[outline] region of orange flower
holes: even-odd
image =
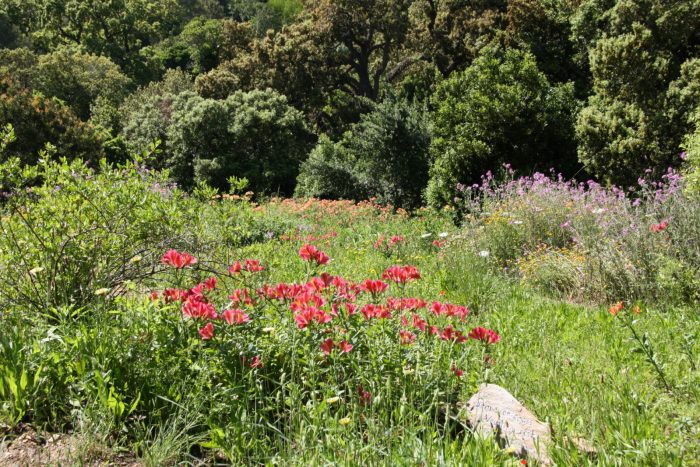
[[[623,309],[624,305],[624,301],[620,301],[610,307],[608,311],[614,316],[617,316],[619,312]]]

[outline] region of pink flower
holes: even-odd
[[[214,329],[213,324],[210,322],[205,325],[205,326],[198,330],[199,334],[203,340],[209,340],[213,337],[214,333]]]
[[[320,348],[325,355],[330,355],[332,350],[334,346],[334,342],[333,339],[329,338],[325,340],[320,344]]]
[[[664,231],[669,225],[669,223],[666,219],[658,224],[652,224],[650,228],[652,232],[657,233]]]
[[[363,386],[359,384],[358,389],[358,394],[360,401],[360,403],[367,405],[371,404],[371,393],[368,391],[364,390]]]
[[[181,269],[185,267],[190,266],[197,263],[197,259],[188,253],[180,253],[173,249],[171,249],[164,254],[161,260],[163,264],[172,266],[177,269]]]
[[[346,340],[342,340],[338,345],[338,347],[342,353],[348,353],[355,347]]]

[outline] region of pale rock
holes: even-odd
[[[548,447],[551,443],[551,427],[546,423],[542,422],[505,389],[497,385],[491,384],[482,384],[477,392],[468,400],[467,407],[469,423],[474,432],[486,437],[494,436],[505,450],[522,457],[528,457],[537,461],[543,465],[553,465],[548,453]]]

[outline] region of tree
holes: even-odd
[[[169,154],[167,162],[182,184],[192,180],[205,181],[212,186],[224,189],[228,187],[228,178],[234,176],[247,178],[252,190],[261,194],[279,193],[292,194],[300,164],[306,156],[313,142],[313,135],[307,130],[301,113],[288,105],[285,97],[270,90],[265,91],[257,90],[248,92],[236,92],[224,100],[205,99],[195,95],[186,93],[179,95],[174,102],[172,118],[168,131],[167,150]]]
[[[572,85],[552,85],[538,68],[533,54],[513,49],[502,51],[491,49],[475,60],[464,72],[455,73],[440,85],[432,100],[436,110],[433,117],[433,140],[431,151],[433,160],[427,192],[429,204],[440,206],[452,203],[458,183],[469,185],[477,181],[486,171],[495,169],[504,163],[510,163],[515,169],[527,172],[538,169],[545,170],[553,166],[569,175],[577,168],[573,135],[573,123],[576,106]]]
[[[56,97],[67,103],[82,120],[89,119],[91,106],[99,96],[117,105],[126,96],[132,81],[122,73],[117,65],[106,58],[88,54],[65,47],[60,47],[50,53],[38,56],[26,49],[19,49],[8,51],[0,51],[0,69],[16,83],[22,87],[38,91],[49,97]]]
[[[505,30],[507,0],[479,0],[475,1],[455,0],[416,0],[412,2],[410,17],[411,21],[408,51],[405,55],[408,61],[427,60],[434,64],[445,78],[453,72],[465,68],[478,56],[479,52],[495,38],[500,30]]]
[[[360,121],[347,132],[338,143],[333,143],[327,138],[322,139],[302,167],[295,194],[299,196],[311,196],[325,198],[359,198],[376,197],[379,202],[410,209],[416,208],[421,205],[423,192],[428,180],[430,133],[425,114],[404,100],[391,97],[376,105],[374,110],[362,116]]]
[[[2,156],[5,159],[17,156],[23,164],[34,164],[38,161],[39,151],[43,149],[47,143],[55,146],[57,155],[71,159],[80,158],[96,162],[102,155],[102,139],[95,129],[75,116],[71,109],[56,99],[47,97],[16,86],[10,81],[6,79],[0,82],[0,120],[3,126],[8,123],[13,126],[16,140],[8,145]]]
[[[693,129],[687,117],[700,102],[699,93],[681,90],[696,88],[689,76],[698,77],[696,60],[700,45],[700,4],[689,0],[669,3],[659,0],[621,0],[605,13],[608,33],[597,40],[590,52],[590,66],[594,93],[579,116],[576,129],[579,142],[579,158],[592,173],[608,182],[620,184],[634,184],[640,174],[649,169],[659,174],[670,166],[678,165],[678,155],[683,137]]]

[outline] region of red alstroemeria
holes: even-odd
[[[193,265],[197,263],[197,259],[188,253],[180,253],[173,249],[171,249],[164,254],[161,260],[163,264],[169,265],[174,267],[177,269],[181,269],[185,267]]]
[[[261,357],[259,356],[253,356],[255,357],[251,358],[250,364],[250,368],[254,369],[263,367],[263,363]]]
[[[361,285],[361,289],[367,292],[374,294],[379,294],[383,292],[387,289],[388,285],[387,283],[380,280],[366,279]]]
[[[669,222],[666,220],[663,221],[657,224],[652,224],[650,228],[652,232],[656,233],[664,231],[669,226]]]
[[[325,355],[330,355],[332,350],[334,346],[334,342],[333,339],[329,338],[325,340],[320,344],[320,348]]]
[[[155,301],[159,299],[159,295],[158,291],[152,291],[149,296],[149,298],[151,301]]]
[[[217,319],[218,316],[213,305],[205,302],[190,298],[188,298],[184,303],[182,307],[182,313],[187,316],[193,319]]]
[[[250,321],[250,317],[246,313],[239,309],[232,309],[234,310],[226,309],[222,314],[224,320],[230,325],[236,324],[237,325],[241,325],[246,323]]]
[[[211,291],[217,288],[217,278],[212,276],[205,280],[204,285],[207,290]]]
[[[309,244],[305,244],[300,248],[299,252],[299,256],[304,260],[309,262],[313,261],[318,265],[324,265],[328,263],[330,259],[326,253],[321,251],[316,247]]]
[[[163,291],[163,296],[166,303],[170,303],[181,300],[185,296],[185,291],[180,289],[176,289],[168,288]]]
[[[337,345],[341,352],[344,353],[348,353],[355,347],[346,340],[343,340]]]
[[[251,273],[253,273],[260,272],[264,270],[264,268],[259,260],[250,259],[246,259],[244,262],[244,266],[245,270]]]
[[[399,235],[393,235],[388,242],[388,245],[391,246],[395,245],[404,241],[404,237]]]
[[[460,378],[464,375],[464,371],[458,368],[453,364],[450,369],[458,378]]]
[[[214,333],[214,329],[213,324],[210,322],[203,327],[198,331],[200,336],[203,340],[209,340],[213,338]]]
[[[254,302],[247,289],[235,289],[229,298],[235,306],[236,305],[243,304],[248,305],[252,305]]]
[[[496,333],[495,331],[481,327],[477,327],[472,329],[468,336],[468,337],[472,339],[479,340],[487,344],[495,344],[501,340],[501,336]]]
[[[234,274],[232,275],[240,274],[242,269],[242,265],[241,265],[240,261],[236,261],[234,264],[229,267],[229,273]]]

